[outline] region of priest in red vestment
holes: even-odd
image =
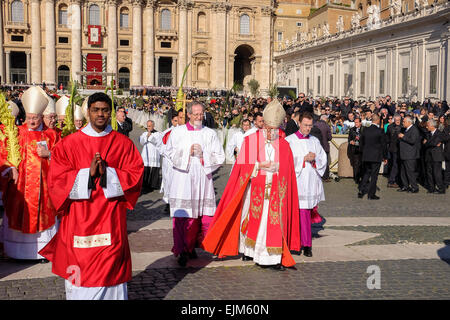
[[[5,253],[9,258],[46,261],[37,252],[46,245],[55,234],[57,229],[56,211],[49,197],[47,181],[52,149],[59,140],[57,134],[46,127],[43,121],[43,113],[48,104],[47,95],[41,87],[31,87],[22,94],[22,103],[26,112],[26,123],[18,127],[18,141],[20,145],[21,161],[18,168],[10,165],[1,174],[9,180],[3,195],[5,214],[3,222],[3,239]]]
[[[202,244],[204,249],[220,257],[237,255],[243,252],[243,260],[252,260],[262,266],[270,266],[278,270],[293,266],[295,262],[291,255],[290,250],[300,251],[300,235],[297,186],[292,153],[283,131],[278,129],[285,117],[285,111],[276,99],[264,109],[264,116],[265,128],[258,130],[245,138],[228,182],[214,216],[212,224]]]
[[[138,150],[129,138],[113,130],[108,123],[111,117],[112,101],[106,94],[99,92],[90,96],[88,100],[88,115],[90,122],[82,129],[65,137],[56,146],[52,154],[52,161],[48,179],[51,198],[57,210],[63,212],[59,231],[52,241],[39,253],[52,262],[52,272],[66,279],[66,299],[127,299],[127,283],[131,278],[131,255],[129,247],[126,222],[126,211],[134,208],[141,191],[143,171],[143,161]]]

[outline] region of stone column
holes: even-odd
[[[55,18],[55,4],[54,0],[46,0],[45,3],[45,73],[44,80],[46,84],[56,85],[56,51],[55,47],[56,41]]]
[[[132,51],[132,67],[131,82],[131,86],[138,86],[142,85],[142,15],[141,0],[133,0],[132,2],[133,18],[133,28]]]
[[[171,85],[175,87],[175,86],[179,85],[177,83],[177,58],[172,58],[172,64],[171,68],[172,78],[172,83]]]
[[[448,37],[447,36],[446,45],[446,55],[444,71],[445,75],[444,74],[445,86],[445,93],[444,98],[447,102],[450,98],[450,70],[449,72],[450,64],[450,46],[449,48],[450,42],[450,38]]]
[[[155,75],[154,73],[155,79],[154,77],[155,81],[155,86],[159,86],[160,85],[159,82],[159,56],[155,56]]]
[[[71,49],[71,70],[72,80],[80,82],[81,77],[75,73],[81,71],[82,66],[81,53],[81,44],[82,46],[81,37],[81,13],[80,4],[81,0],[71,0],[71,26],[72,30]]]
[[[146,67],[144,83],[150,86],[154,86],[155,82],[154,81],[155,77],[154,52],[154,45],[155,47],[154,40],[155,36],[154,35],[154,9],[156,2],[155,0],[147,0],[145,9],[144,10],[144,15],[147,21],[146,26],[146,39],[147,45],[145,53],[145,61]]]
[[[0,75],[1,79],[0,84],[3,83],[5,83],[6,80],[5,75],[5,68],[3,50],[4,52],[3,41],[3,32],[0,32]],[[3,27],[3,23],[2,19],[3,9],[2,11],[3,6],[1,4],[0,7],[0,27]]]
[[[116,78],[117,74],[117,49],[118,45],[117,40],[117,0],[107,0],[108,25],[107,26],[108,30],[107,31],[107,58],[106,62],[107,64],[106,68],[106,72],[115,74],[114,79],[117,86],[119,80]],[[109,85],[111,81],[111,76],[107,76],[107,85]]]
[[[5,54],[5,82],[9,84],[10,83],[11,83],[10,66],[10,51],[6,51]]]
[[[214,36],[215,34],[214,57],[213,55],[215,69],[213,82],[213,86],[217,88],[226,88],[226,63],[227,45],[226,41],[227,19],[227,12],[230,8],[230,5],[224,2],[218,2],[213,5],[214,15]],[[254,76],[253,71],[252,74]]]
[[[261,62],[259,68],[259,73],[260,79],[257,79],[260,83],[261,92],[264,94],[268,92],[269,86],[271,57],[272,55],[272,32],[273,34],[272,22],[275,10],[273,7],[261,7],[260,27],[259,25],[261,37],[257,40],[260,40],[261,53],[259,54],[261,57]],[[257,28],[256,23],[254,23],[255,29]],[[255,35],[255,30],[251,30]],[[315,82],[314,77],[311,81]]]
[[[30,51],[26,51],[26,67],[27,71],[26,76],[26,81],[27,83],[31,83],[31,67],[32,69],[31,60],[31,53]]]
[[[182,76],[185,68],[187,64],[187,57],[188,51],[187,46],[188,42],[187,13],[189,2],[186,0],[178,0],[179,16],[179,20],[178,41],[178,45],[179,53],[178,57],[179,61],[178,66],[178,71],[177,73],[178,77],[177,81],[177,85],[180,85]]]
[[[30,8],[31,14],[31,35],[32,33],[31,48],[32,52],[31,53],[32,57],[31,62],[31,83],[42,83],[42,71],[41,48],[41,40],[40,1],[38,0],[31,0]]]

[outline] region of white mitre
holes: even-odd
[[[37,86],[33,86],[23,92],[21,99],[22,103],[26,113],[33,114],[37,114],[42,115],[48,104],[47,95],[43,89]]]

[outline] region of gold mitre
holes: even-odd
[[[89,96],[85,98],[82,104],[81,109],[82,112],[84,117],[87,121],[89,121],[88,112],[88,100]]]
[[[11,100],[7,102],[8,104],[8,109],[10,110],[13,117],[17,117],[17,116],[19,112],[19,108],[16,103]]]
[[[65,116],[66,109],[69,103],[69,99],[70,100],[67,96],[63,95],[56,103],[55,105],[56,107],[56,112],[58,116]]]
[[[24,92],[21,99],[26,113],[33,114],[38,114],[42,115],[48,104],[47,94],[43,90],[42,88],[36,86],[32,86]]]
[[[44,112],[43,114],[46,115],[52,114],[56,114],[56,107],[55,102],[53,98],[47,95],[48,103],[47,107]]]
[[[83,115],[82,108],[80,106],[76,105],[75,104],[74,111],[74,120],[84,120],[85,118],[84,113]]]
[[[276,99],[272,101],[264,108],[263,114],[264,122],[264,123],[270,126],[275,128],[279,128],[283,122],[286,116],[285,110],[284,109],[277,99]]]

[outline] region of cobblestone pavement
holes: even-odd
[[[257,299],[266,300],[352,299],[450,299],[450,289],[447,282],[450,277],[449,261],[433,260],[408,260],[398,261],[385,261],[343,262],[305,263],[283,272],[262,268],[257,266],[204,268],[176,268],[150,269],[134,274],[133,279],[128,283],[129,299],[168,300],[253,300]],[[55,277],[51,278],[5,281],[0,284],[0,299],[41,299],[60,300],[65,298],[63,279]],[[380,289],[369,289],[367,283],[372,284],[369,278],[373,273],[369,266],[379,267],[380,277]]]
[[[417,243],[421,244],[426,243],[440,243],[444,244],[446,240],[450,241],[450,226],[368,226],[370,227],[361,226],[355,227],[347,226],[341,227],[330,227],[331,229],[344,230],[350,230],[368,232],[381,234],[380,236],[370,239],[351,244],[352,245],[380,245],[385,244],[408,243]]]
[[[443,259],[424,257],[414,259],[366,261],[336,261],[297,263],[296,268],[281,272],[270,269],[264,269],[254,265],[234,266],[220,265],[213,267],[197,267],[179,268],[161,264],[155,264],[134,272],[132,280],[128,283],[129,299],[170,300],[187,299],[191,300],[220,299],[253,300],[302,299],[450,299],[450,262],[445,255]],[[327,201],[320,204],[319,211],[323,217],[409,217],[450,217],[449,195],[427,195],[422,188],[419,194],[405,194],[386,188],[386,178],[380,177],[379,182],[381,201],[373,201],[357,198],[355,185],[351,179],[343,179],[324,184]],[[142,194],[135,209],[127,213],[128,222],[139,226],[128,232],[131,252],[136,255],[157,255],[163,253],[165,257],[169,256],[173,241],[169,214],[164,211],[165,205],[158,190],[151,193]],[[419,243],[439,242],[447,252],[450,247],[450,227],[446,226],[384,226],[328,227],[335,230],[367,232],[380,235],[360,242],[352,243],[353,246],[394,244],[404,241]],[[0,299],[47,299],[56,300],[65,299],[64,280],[58,277],[41,276],[32,279],[2,280],[0,271]],[[214,175],[217,203],[225,187],[231,166],[226,164]],[[380,267],[381,289],[368,290],[367,285],[369,276],[368,267],[374,265]],[[320,233],[329,228],[325,225],[314,228],[315,241],[320,241]],[[141,150],[137,139],[142,130],[137,128],[130,135]],[[157,222],[164,222],[164,227],[142,228]],[[18,272],[34,264],[24,263],[16,267]]]

